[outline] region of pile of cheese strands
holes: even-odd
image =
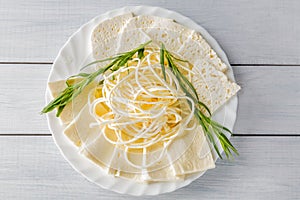
[[[93,53],[96,60],[114,56],[119,53],[129,51],[152,39],[151,45],[147,46],[144,52],[144,57],[140,58],[136,56],[120,69],[103,75],[96,81],[87,86],[73,101],[67,105],[61,114],[60,119],[66,127],[64,133],[78,148],[79,152],[98,165],[107,173],[115,176],[141,182],[174,181],[181,180],[192,174],[201,172],[215,167],[214,158],[209,144],[198,121],[194,118],[194,102],[183,93],[177,80],[169,69],[165,69],[166,79],[164,78],[160,64],[160,56],[159,47],[162,42],[169,51],[180,58],[189,62],[176,61],[176,64],[180,71],[195,87],[200,100],[208,106],[212,113],[228,101],[241,87],[229,80],[225,74],[227,67],[203,38],[200,34],[177,23],[172,20],[153,16],[134,16],[131,12],[102,22],[94,30],[92,37],[92,43]],[[49,87],[54,97],[66,87],[65,80],[49,83]],[[77,78],[70,80],[69,85],[81,80]],[[103,81],[102,85],[96,84],[99,80]],[[97,68],[106,64],[101,63]]]

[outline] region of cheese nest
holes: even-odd
[[[145,169],[154,166],[164,156],[169,145],[175,140],[184,136],[190,130],[194,130],[197,124],[194,119],[194,102],[182,92],[180,85],[173,73],[169,69],[165,69],[166,79],[164,78],[161,66],[159,62],[159,50],[149,48],[145,50],[143,59],[135,57],[125,66],[107,75],[103,75],[103,84],[95,88],[89,95],[89,104],[90,114],[95,118],[96,122],[91,123],[89,127],[97,127],[101,129],[99,136],[85,143],[84,146],[88,148],[101,135],[110,143],[123,152],[126,162],[134,168]],[[183,74],[190,80],[193,73],[191,70],[192,66],[186,62],[178,62],[178,66]],[[172,162],[179,157],[184,152],[179,152],[177,156],[172,155]],[[110,166],[112,168],[123,170],[118,166]],[[187,149],[190,143],[186,143],[183,149]],[[147,159],[150,155],[155,156],[155,158]],[[140,156],[140,160],[135,158]],[[111,165],[111,163],[106,164]]]

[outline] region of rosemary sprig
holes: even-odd
[[[95,78],[109,70],[114,71],[118,70],[121,67],[125,66],[128,61],[132,59],[135,54],[137,53],[139,58],[143,57],[144,50],[146,45],[147,45],[152,42],[150,41],[147,42],[143,44],[142,44],[138,47],[137,48],[127,52],[119,54],[115,57],[102,60],[97,60],[84,66],[82,69],[97,63],[112,60],[110,63],[96,71],[92,73],[80,73],[71,77],[66,81],[67,87],[66,89],[62,91],[59,95],[46,106],[42,109],[41,113],[47,113],[55,109],[56,108],[58,109],[56,115],[58,118],[67,104],[72,101],[75,97],[79,95],[85,87],[95,80]],[[73,85],[68,84],[69,79],[75,77],[79,77],[83,78],[80,82],[76,83]]]
[[[160,51],[161,67],[164,75],[165,73],[165,69],[164,62],[161,61],[167,60],[167,65],[171,71],[177,79],[179,83],[181,88],[185,94],[193,100],[196,106],[195,107],[194,115],[198,120],[204,131],[204,132],[209,139],[217,153],[220,158],[223,159],[219,149],[216,142],[215,137],[218,139],[224,151],[227,158],[232,157],[232,151],[238,156],[238,152],[228,139],[224,133],[227,132],[231,134],[233,133],[227,128],[215,121],[211,117],[211,113],[208,107],[204,103],[200,101],[198,96],[196,90],[190,81],[180,72],[178,68],[174,62],[174,60],[185,62],[184,60],[177,58],[166,50],[164,45],[162,44]],[[201,107],[202,108],[207,111],[209,115],[207,116],[201,111]],[[191,103],[188,104],[192,107]]]
[[[165,58],[164,53],[164,46],[162,43],[162,48],[160,50],[160,62],[161,66],[164,79],[166,82],[166,78],[165,65],[164,56]]]

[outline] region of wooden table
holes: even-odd
[[[272,0],[250,1],[216,1],[176,0],[172,1],[158,0],[142,0],[140,4],[159,6],[177,11],[191,18],[208,30],[226,52],[233,67],[237,82],[242,86],[239,96],[238,116],[234,130],[235,136],[232,140],[240,152],[240,156],[233,162],[218,160],[216,169],[208,171],[205,175],[188,186],[169,194],[164,194],[154,198],[161,199],[295,199],[300,198],[300,136],[300,2],[296,0],[292,1]],[[91,18],[108,10],[129,5],[138,5],[137,1],[119,1],[115,0],[103,1],[26,1],[16,0],[8,1],[0,0],[0,199],[138,199],[127,195],[120,195],[103,189],[91,183],[79,174],[64,160],[52,139],[47,126],[46,118],[38,113],[44,105],[44,94],[47,78],[53,61],[59,50],[70,35]]]

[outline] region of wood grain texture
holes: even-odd
[[[122,1],[115,0],[105,1],[95,1],[91,0],[83,1],[50,1],[44,0],[40,1],[32,0],[27,1],[15,0],[10,1],[0,0],[0,11],[1,15],[0,22],[0,61],[26,61],[49,62],[53,61],[57,53],[63,44],[67,41],[68,37],[84,23],[88,21],[92,18],[109,10],[124,6],[135,5],[146,5],[159,6],[179,12],[189,17],[207,29],[211,34],[221,45],[227,54],[231,63],[238,64],[300,64],[300,45],[296,45],[300,42],[300,17],[299,13],[300,1],[294,0],[289,1],[275,0],[262,0],[257,3],[247,0],[237,2],[233,0],[226,1],[218,0],[209,1],[203,0],[199,1],[187,0],[189,1],[176,0],[172,1],[158,0],[154,0],[150,1],[146,0],[136,1],[132,0]]]
[[[244,66],[242,67],[234,67],[234,71],[237,82],[242,88],[238,95],[239,97],[239,103],[237,115],[237,119],[235,129],[235,133],[240,134],[299,134],[300,126],[299,120],[300,118],[300,89],[299,85],[300,81],[300,67],[292,66],[280,66],[282,67],[274,66]]]
[[[299,134],[300,125],[299,121],[300,115],[300,90],[298,86],[300,79],[300,69],[299,67],[249,66],[233,67],[237,82],[243,88],[239,93],[239,102],[236,125],[234,131],[237,134]],[[38,114],[44,105],[44,93],[46,86],[46,82],[50,69],[50,65],[0,65],[0,134],[49,134],[45,116]]]
[[[46,118],[44,115],[40,115],[40,111],[45,104],[45,95],[47,80],[50,70],[50,65],[0,65],[0,133],[16,134],[31,133],[29,134],[44,133],[48,133]]]
[[[210,170],[201,178],[197,180],[190,185],[173,193],[160,195],[154,198],[163,200],[172,199],[286,199],[297,199],[300,194],[298,187],[300,183],[300,167],[295,163],[300,163],[299,150],[300,137],[237,137],[232,140],[239,150],[241,155],[234,162],[224,161],[218,161],[216,169]],[[8,137],[2,136],[0,139],[0,156],[1,160],[0,167],[0,199],[7,199],[104,199],[141,199],[125,195],[120,195],[103,189],[88,181],[74,170],[70,166],[63,158],[60,154],[51,137],[46,136],[40,137]],[[154,197],[146,197],[142,199],[151,199]]]

